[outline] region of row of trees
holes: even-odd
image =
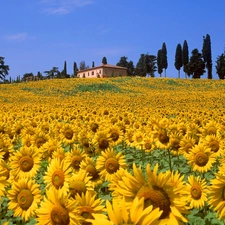
[[[188,43],[184,39],[183,46],[179,43],[176,48],[174,65],[178,72],[178,78],[180,78],[180,71],[182,67],[186,78],[192,76],[192,78],[200,78],[206,71],[207,68],[207,75],[208,79],[212,79],[212,62],[211,43],[210,36],[208,33],[203,39],[203,44],[201,53],[197,48],[192,50],[190,58],[189,59],[189,54]],[[166,43],[164,42],[161,49],[158,50],[157,55],[148,54],[141,54],[135,68],[133,61],[128,61],[128,58],[126,56],[122,56],[119,61],[116,65],[127,68],[129,76],[135,76],[133,75],[155,77],[155,72],[157,71],[161,78],[164,69],[164,77],[166,77],[166,71],[168,67],[167,52]],[[65,60],[64,64],[64,68],[61,72],[58,67],[54,67],[50,70],[44,71],[45,77],[39,71],[36,76],[32,73],[25,73],[22,78],[22,79],[18,76],[15,81],[19,82],[24,81],[46,79],[59,78],[63,78],[76,77],[78,70],[84,70],[90,67],[84,61],[80,61],[79,69],[76,62],[74,62],[73,67],[73,74],[69,75],[67,72],[67,64]],[[222,54],[217,57],[216,62],[216,72],[221,80],[225,78],[225,50]],[[5,80],[5,78],[8,74],[9,66],[4,64],[4,57],[0,57],[0,80]],[[104,56],[101,63],[107,64],[107,60]],[[92,63],[92,67],[96,67],[93,61]],[[12,82],[11,77],[9,82]]]

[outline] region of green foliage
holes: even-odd
[[[119,59],[121,60],[115,65],[118,66],[125,67],[127,68],[127,72],[129,76],[133,76],[134,74],[134,68],[133,61],[129,61],[128,63],[127,59],[129,59],[125,56],[123,56]]]
[[[113,84],[107,83],[91,83],[93,84],[89,84],[81,85],[83,84],[77,85],[76,90],[76,91],[81,92],[91,92],[106,91],[115,92],[119,92],[122,90],[119,87]]]
[[[146,72],[148,74],[152,77],[155,77],[155,74],[154,74],[157,68],[156,65],[156,61],[157,59],[155,55],[150,55],[146,54],[145,56]]]

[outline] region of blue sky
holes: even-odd
[[[183,44],[184,40],[187,40],[190,57],[192,49],[197,48],[201,51],[203,42],[203,36],[209,34],[211,38],[213,66],[213,78],[218,78],[215,68],[215,61],[218,55],[223,53],[225,45],[225,0],[213,0],[190,0],[186,1],[180,0],[163,0],[159,1],[153,0],[44,0],[8,0],[1,3],[1,12],[2,24],[0,32],[0,56],[5,57],[5,64],[10,66],[9,76],[13,78],[19,75],[22,77],[24,73],[32,72],[36,75],[38,71],[43,72],[51,69],[55,66],[62,70],[65,60],[67,63],[67,73],[72,74],[74,61],[79,67],[80,61],[85,61],[87,65],[91,66],[93,60],[96,66],[101,64],[102,59],[105,55],[109,64],[115,64],[119,61],[121,56],[125,56],[136,64],[142,53],[146,53],[157,55],[157,51],[162,47],[163,42],[166,42],[168,61],[167,77],[177,77],[177,71],[174,66],[175,52],[178,43]],[[184,75],[182,70],[181,76],[183,79]],[[156,77],[160,76],[156,73]],[[202,78],[206,78],[205,74]]]

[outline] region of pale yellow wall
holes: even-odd
[[[100,78],[105,77],[122,76],[126,76],[127,75],[127,71],[122,69],[115,68],[101,67],[99,68],[93,69],[85,71],[79,71],[77,75],[78,77],[83,78],[97,78],[99,74],[99,76]]]

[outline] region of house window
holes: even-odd
[[[88,71],[88,75],[89,77],[89,73]]]
[[[99,70],[99,74],[101,74],[101,70]]]
[[[94,75],[94,71],[92,71],[92,75]]]
[[[105,70],[105,74],[107,74],[107,70]]]

